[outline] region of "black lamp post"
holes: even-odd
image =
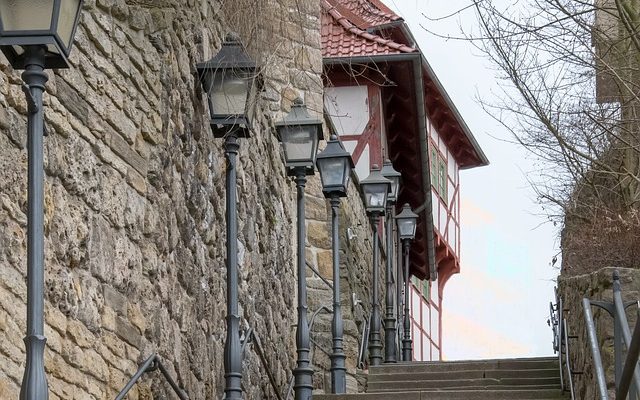
[[[41,1],[41,7],[34,7],[32,2],[0,0],[0,48],[14,69],[24,69],[22,76],[24,83],[23,87],[28,103],[27,143],[28,157],[27,288],[27,333],[24,339],[26,347],[26,364],[20,394],[20,400],[48,400],[48,389],[44,364],[44,352],[46,341],[44,334],[44,187],[43,142],[44,130],[42,97],[48,77],[44,70],[50,68],[69,68],[68,60],[79,18],[83,1],[79,0],[64,1],[60,0]]]
[[[411,328],[409,302],[409,290],[410,286],[409,273],[409,259],[410,243],[415,237],[416,228],[418,215],[413,212],[408,204],[405,204],[401,213],[395,217],[397,224],[399,237],[403,244],[404,256],[404,277],[405,281],[404,294],[404,334],[402,348],[402,361],[412,361],[412,349]]]
[[[386,285],[385,302],[386,310],[384,322],[385,336],[385,363],[390,363],[397,362],[396,321],[394,313],[393,278],[392,274],[393,269],[394,251],[393,222],[394,206],[397,200],[400,185],[401,173],[395,170],[390,160],[388,159],[384,162],[381,174],[391,181],[390,191],[387,198],[386,229]]]
[[[207,94],[211,119],[210,124],[215,138],[225,138],[225,155],[227,160],[226,177],[226,212],[227,242],[226,246],[227,286],[227,314],[226,318],[227,328],[224,352],[225,380],[225,392],[227,400],[242,400],[241,382],[242,374],[242,360],[240,338],[240,320],[238,302],[237,227],[236,189],[237,181],[237,158],[239,147],[238,137],[248,138],[250,134],[250,117],[256,100],[255,91],[256,65],[247,54],[236,34],[228,34],[218,54],[208,61],[197,65],[198,75]]]
[[[346,197],[351,172],[354,166],[351,156],[344,148],[336,135],[332,135],[326,147],[317,157],[316,163],[320,174],[323,187],[323,195],[330,200],[332,211],[332,244],[333,266],[333,314],[332,325],[333,347],[331,358],[331,371],[332,393],[341,394],[346,393],[346,374],[345,355],[343,347],[343,324],[340,299],[340,282],[339,253],[340,247],[338,229],[338,216],[340,201],[340,197]]]
[[[297,352],[297,366],[293,372],[295,379],[294,389],[296,400],[309,400],[312,394],[313,384],[313,370],[310,365],[310,335],[308,319],[306,280],[305,245],[306,238],[304,190],[308,175],[313,175],[319,139],[322,137],[322,120],[311,118],[303,101],[298,98],[294,102],[289,113],[276,126],[279,139],[283,146],[286,166],[289,176],[293,176],[296,184],[297,192],[297,264],[298,280],[297,284],[298,296],[298,316],[296,340]]]
[[[390,191],[391,181],[383,176],[378,166],[374,165],[369,176],[360,182],[364,196],[366,210],[371,222],[373,233],[372,239],[373,243],[373,261],[372,272],[373,276],[372,285],[372,313],[370,327],[369,346],[368,344],[370,365],[380,365],[382,360],[382,347],[380,331],[381,327],[381,315],[379,303],[379,249],[378,230],[379,218],[384,215],[387,201],[387,197]]]

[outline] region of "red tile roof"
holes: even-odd
[[[358,24],[358,27],[362,29],[367,29],[376,26],[388,24],[403,19],[378,0],[340,0],[338,3],[360,17],[364,22],[364,24]]]
[[[322,0],[322,38],[323,58],[340,57],[369,56],[417,52],[417,49],[368,32],[365,29],[402,19],[376,0]]]

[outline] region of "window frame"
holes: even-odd
[[[431,184],[435,191],[447,206],[448,204],[448,186],[449,182],[448,167],[448,160],[441,152],[439,148],[430,139],[429,144],[429,149]]]

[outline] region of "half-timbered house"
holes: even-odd
[[[373,165],[381,165],[387,157],[402,174],[402,183],[397,204],[398,209],[407,202],[419,213],[418,226],[410,257],[412,281],[410,301],[415,360],[440,360],[442,356],[442,294],[446,283],[452,275],[460,272],[460,170],[487,165],[488,160],[427,61],[428,54],[421,51],[404,21],[379,0],[322,0],[322,36],[325,88],[325,109],[346,148],[352,153],[358,179],[365,179]]]

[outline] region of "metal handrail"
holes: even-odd
[[[615,290],[614,286],[614,298],[615,318],[621,322],[622,334],[625,346],[630,350],[631,349],[632,339],[628,320],[626,316],[625,306],[622,299],[621,290]],[[634,367],[630,372],[632,372],[633,379],[635,388],[640,388],[640,370]],[[625,361],[629,361],[629,353]],[[635,364],[639,360],[636,355]],[[619,382],[618,389],[620,388],[621,382]]]
[[[560,385],[563,392],[569,390],[572,400],[575,400],[575,393],[573,379],[574,372],[571,367],[570,356],[570,349],[567,322],[564,316],[564,306],[563,301],[556,287],[555,291],[556,299],[556,304],[550,303],[550,318],[547,323],[552,327],[553,335],[553,348],[558,356],[560,379]],[[565,375],[566,368],[566,377]]]
[[[601,400],[607,400],[608,398],[606,381],[604,368],[603,367],[601,355],[597,339],[597,336],[594,322],[591,310],[591,301],[587,298],[583,298],[583,306],[584,314],[587,326],[587,331],[594,365],[599,394]]]
[[[328,313],[332,313],[333,311],[332,307],[327,305],[322,305],[313,313],[309,321],[309,331],[311,332],[315,323],[316,318],[322,311],[326,311]],[[293,375],[290,379],[285,397],[285,399],[289,399],[292,391],[295,378]],[[330,354],[324,349],[316,342],[310,338],[311,343],[312,343],[316,346],[310,350],[310,359],[313,359],[313,354],[316,347],[320,348],[325,354]]]
[[[575,400],[575,392],[573,380],[573,373],[571,368],[570,359],[570,352],[568,342],[569,344],[569,338],[566,319],[562,319],[563,323],[562,323],[564,335],[563,335],[565,346],[565,364],[567,371],[567,375],[569,387],[570,394],[572,400]]]
[[[332,290],[333,290],[333,284],[328,280],[322,276],[318,269],[317,269],[311,264],[307,261],[305,261],[307,267],[311,269],[321,280],[327,286]]]
[[[154,353],[145,360],[140,366],[138,370],[116,397],[115,400],[122,400],[132,388],[145,373],[154,371],[158,368],[162,374],[177,395],[182,400],[188,400],[188,396],[175,382],[161,362],[157,353]]]
[[[309,324],[309,328],[310,332],[312,330],[315,323],[315,320],[318,315],[323,311],[324,311],[330,314],[333,312],[332,306],[326,305],[322,305],[313,313],[310,319]]]
[[[368,347],[368,341],[370,325],[370,318],[365,318],[360,344],[358,355],[358,368],[363,369],[366,362],[366,356],[365,352]]]
[[[248,343],[253,343],[255,348],[256,353],[262,365],[266,372],[271,386],[278,400],[283,400],[283,399],[279,392],[275,378],[268,365],[262,346],[261,342],[259,338],[256,334],[254,328],[250,328],[245,332],[244,339],[242,344],[241,351],[243,355],[246,347]]]
[[[636,368],[639,356],[640,356],[640,304],[638,304],[639,308],[637,311],[637,316],[636,323],[631,341],[628,347],[628,352],[623,371],[621,375],[620,383],[616,394],[616,398],[626,398],[633,378],[637,389],[639,387],[637,382],[635,380],[638,369]]]
[[[564,373],[562,367],[563,358],[561,349],[562,343],[561,339],[563,335],[562,334],[562,327],[559,321],[560,317],[557,314],[561,308],[560,305],[560,301],[558,293],[557,288],[555,288],[556,304],[552,302],[549,303],[549,313],[550,317],[547,323],[551,328],[553,333],[553,347],[554,353],[558,354],[558,361],[560,368],[560,385],[563,391],[565,390],[564,377]]]
[[[640,356],[640,302],[629,302],[625,303],[622,299],[622,292],[618,270],[613,272],[613,302],[593,301],[587,298],[583,299],[584,313],[596,375],[600,400],[608,400],[606,378],[597,338],[597,334],[593,317],[591,307],[596,306],[605,310],[613,317],[615,326],[614,331],[614,349],[616,400],[625,400],[630,392],[631,398],[636,399],[640,388],[640,371],[637,366]],[[635,304],[637,308],[636,312],[638,316],[633,333],[631,333],[625,310]],[[623,342],[628,351],[624,361],[624,368],[622,362],[622,346]]]

